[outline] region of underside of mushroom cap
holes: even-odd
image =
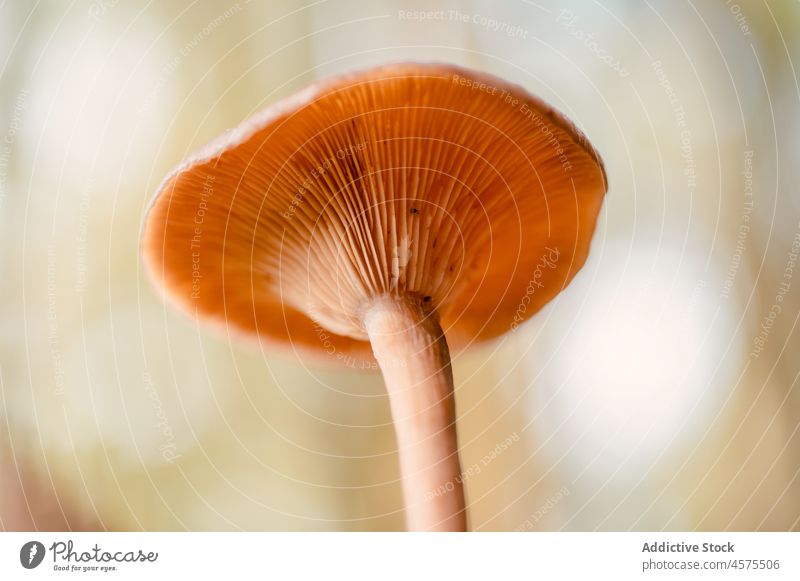
[[[563,289],[584,263],[606,187],[602,162],[581,133],[556,112],[524,90],[491,76],[450,65],[407,63],[345,75],[319,83],[249,119],[185,161],[162,183],[146,218],[142,248],[152,273],[168,296],[193,313],[290,349],[349,360],[371,357],[362,321],[365,311],[377,299],[390,295],[426,303],[438,312],[452,348],[500,335],[531,316]]]

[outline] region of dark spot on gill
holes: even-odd
[[[361,133],[355,118],[349,120],[348,128],[349,130],[349,143],[346,144],[336,152],[336,157],[341,163],[341,167],[346,168],[352,183],[356,183],[360,180],[362,173],[360,168],[364,166],[364,161],[360,151],[366,146],[361,137]]]
[[[351,183],[356,184],[359,182],[361,176],[361,172],[356,161],[357,152],[354,150],[351,151],[347,151],[342,160],[342,164],[346,169],[346,174],[350,176]],[[343,155],[341,153],[337,155]]]

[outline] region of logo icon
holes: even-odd
[[[45,556],[45,548],[43,544],[37,541],[30,541],[23,545],[20,551],[20,561],[23,567],[27,569],[33,569],[40,565]]]

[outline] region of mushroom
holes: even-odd
[[[476,342],[493,338],[515,328],[559,293],[584,264],[607,185],[602,162],[585,137],[564,117],[520,87],[493,76],[446,64],[400,63],[323,80],[257,114],[186,159],[162,183],[146,215],[142,251],[154,279],[170,299],[189,312],[282,349],[366,367],[378,364],[385,381],[396,432],[407,524],[411,530],[467,530],[467,516],[458,453],[451,355]]]

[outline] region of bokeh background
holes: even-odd
[[[276,356],[199,325],[161,302],[141,266],[137,245],[144,211],[162,176],[186,154],[250,114],[326,75],[383,62],[409,59],[446,61],[482,69],[523,85],[567,114],[584,130],[605,160],[610,186],[589,262],[571,286],[527,325],[454,361],[460,442],[473,530],[787,530],[800,528],[800,331],[800,195],[800,85],[800,3],[795,1],[481,0],[174,2],[6,0],[0,11],[0,529],[213,530],[395,530],[403,527],[394,435],[380,375],[318,368]]]

